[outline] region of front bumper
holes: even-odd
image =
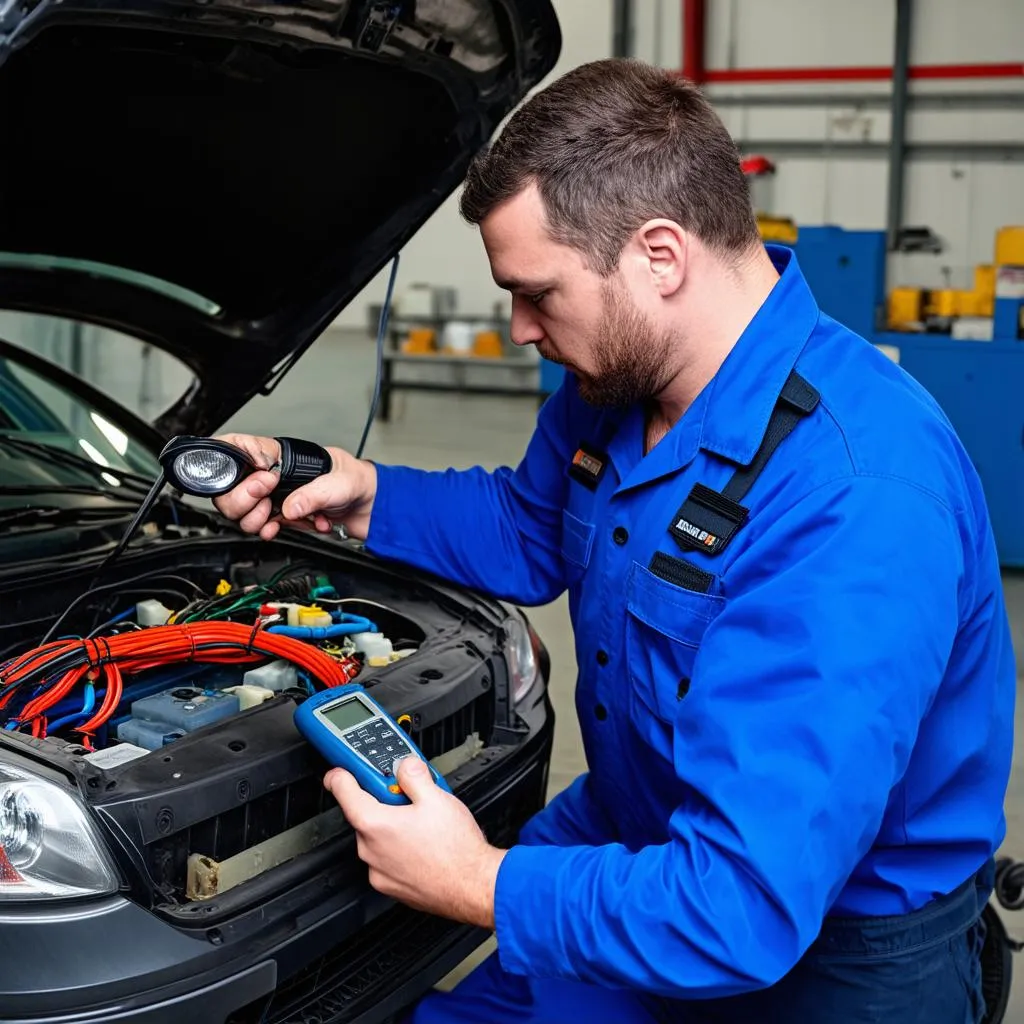
[[[380,1024],[423,994],[485,940],[487,932],[413,911],[383,898],[362,882],[341,892],[324,887],[325,896],[304,913],[282,915],[268,905],[265,929],[234,942],[229,927],[200,932],[177,928],[122,897],[81,906],[75,911],[0,913],[0,1020],[6,1024],[232,1024],[297,1024],[315,1019],[325,1024]],[[531,734],[514,750],[503,756],[459,792],[493,843],[510,846],[524,822],[544,805],[555,720],[546,696],[527,712]]]

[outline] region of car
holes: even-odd
[[[327,686],[361,683],[431,761],[494,843],[508,846],[545,802],[554,725],[546,648],[521,608],[372,555],[348,537],[287,530],[265,543],[172,487],[152,495],[169,438],[211,435],[256,394],[267,393],[462,181],[469,161],[511,110],[555,65],[561,42],[548,0],[31,0],[0,8],[0,97],[4,110],[0,202],[0,1013],[5,1021],[241,1024],[393,1020],[483,942],[486,931],[408,909],[372,890],[349,827],[322,784],[326,762],[295,728],[294,709]],[[145,416],[107,382],[89,383],[80,358],[113,339],[182,366],[183,390],[154,416]],[[80,362],[55,359],[40,338],[64,330]]]

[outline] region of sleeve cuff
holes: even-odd
[[[414,535],[415,525],[403,515],[403,508],[417,507],[419,503],[417,496],[419,490],[417,477],[423,476],[422,471],[404,467],[376,464],[377,487],[370,519],[370,525],[365,543],[368,550],[379,557],[400,560],[407,558],[416,549],[407,542]],[[399,494],[404,500],[397,500]]]
[[[581,851],[545,846],[514,846],[505,856],[499,869],[495,890],[494,916],[499,959],[503,968],[511,974],[556,977],[578,980],[578,976],[569,965],[561,942],[559,921],[562,911],[558,904],[559,879],[564,875],[564,863]]]

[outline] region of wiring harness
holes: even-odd
[[[61,639],[44,644],[0,666],[0,713],[6,712],[7,729],[30,729],[33,736],[46,737],[48,729],[47,714],[80,683],[86,687],[82,715],[89,716],[71,730],[80,736],[82,746],[92,750],[94,733],[110,719],[122,700],[126,677],[180,663],[196,663],[241,665],[282,658],[304,670],[315,686],[334,687],[348,682],[354,675],[352,667],[305,641],[264,628],[266,620],[258,619],[254,625],[222,621],[204,621],[151,627],[142,631],[84,638]],[[100,706],[94,709],[95,693],[101,683],[106,685]]]

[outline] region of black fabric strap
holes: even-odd
[[[715,491],[700,483],[695,484],[675,515],[669,527],[669,533],[684,552],[697,550],[709,555],[715,555],[725,548],[735,534],[747,521],[749,510],[740,503],[764,468],[773,453],[801,419],[810,414],[816,407],[820,399],[819,393],[793,370],[787,380],[775,405],[762,441],[750,464],[738,469],[721,492]]]
[[[657,550],[651,560],[649,570],[656,576],[682,588],[702,594],[707,594],[714,580],[714,576],[688,562]]]
[[[793,370],[787,380],[777,401],[761,444],[751,463],[737,471],[721,493],[725,498],[739,504],[763,470],[768,461],[781,442],[786,438],[799,421],[812,412],[819,402],[819,393]]]

